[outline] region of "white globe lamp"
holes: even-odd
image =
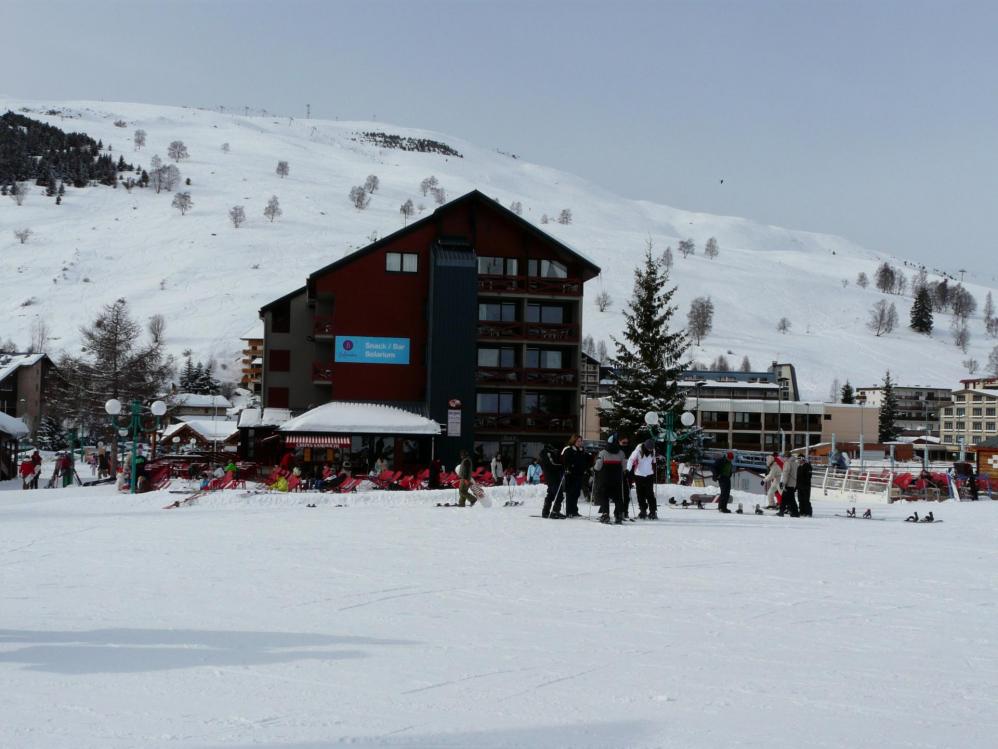
[[[651,426],[655,426],[659,424],[659,414],[653,411],[650,411],[645,414],[644,419],[646,425]]]
[[[158,400],[151,403],[150,410],[153,415],[159,417],[163,416],[166,412],[167,408],[165,402]]]
[[[696,419],[693,413],[686,411],[681,414],[680,420],[682,425],[686,427],[690,427],[694,425]]]
[[[116,416],[121,413],[122,405],[119,400],[112,398],[105,402],[105,409],[106,413],[112,416]]]

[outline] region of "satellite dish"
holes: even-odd
[[[680,420],[683,426],[690,427],[694,425],[696,421],[694,414],[688,411],[681,414]]]
[[[649,426],[654,426],[658,425],[659,421],[659,416],[655,411],[650,411],[645,414],[644,421]]]

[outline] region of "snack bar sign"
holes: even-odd
[[[410,342],[408,338],[395,338],[352,336],[336,336],[334,360],[337,362],[350,363],[385,364],[409,365],[410,360]]]

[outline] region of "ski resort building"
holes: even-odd
[[[947,405],[940,411],[940,437],[943,443],[956,453],[962,448],[970,448],[998,436],[998,378],[980,378],[961,381],[964,387],[951,391],[952,405]]]
[[[259,395],[261,391],[264,350],[264,338],[262,322],[252,328],[240,339],[243,343],[241,363],[241,370],[240,385],[254,395]]]
[[[28,436],[29,432],[28,428],[22,420],[0,411],[0,480],[8,480],[17,476],[17,451],[19,440]]]
[[[677,383],[679,388],[704,398],[799,401],[799,392],[794,364],[774,362],[768,370],[743,372],[715,370],[704,370],[692,369],[683,373]]]
[[[43,415],[43,394],[49,374],[53,366],[51,361],[47,355],[36,353],[25,353],[21,354],[0,354],[0,412],[23,420],[31,433],[35,433],[40,425]]]
[[[444,425],[446,434],[436,438],[438,457],[451,466],[462,448],[484,460],[501,451],[506,466],[521,465],[538,453],[545,441],[562,441],[580,429],[580,340],[584,284],[601,270],[577,252],[476,190],[443,206],[406,227],[310,274],[302,287],[262,307],[264,326],[262,393],[264,408],[287,408],[296,415],[329,402],[363,402],[396,406]]]
[[[948,388],[894,385],[893,389],[897,407],[897,417],[895,424],[902,432],[910,434],[924,434],[935,437],[939,437],[940,410],[952,404],[952,391]],[[856,402],[879,408],[882,403],[883,391],[882,385],[874,387],[861,387],[856,389]]]

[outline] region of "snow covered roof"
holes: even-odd
[[[22,420],[9,415],[0,411],[0,432],[16,438],[26,436],[29,432],[28,428]]]
[[[680,380],[676,383],[678,387],[685,388],[695,388],[697,382],[702,382],[701,388],[724,388],[757,389],[774,390],[779,388],[778,384],[774,382],[752,382],[737,380],[726,381],[714,379],[709,380]]]
[[[32,366],[46,356],[45,354],[0,354],[0,381],[5,380],[19,368],[25,366]]]
[[[283,408],[263,408],[254,407],[244,409],[240,414],[238,422],[238,428],[274,427],[279,426],[292,419],[290,410]]]
[[[205,419],[194,419],[177,422],[164,429],[161,440],[166,441],[186,427],[196,432],[206,441],[224,441],[236,434],[238,430],[237,422],[217,420],[213,421]]]
[[[170,398],[172,406],[186,407],[209,408],[228,408],[232,406],[231,402],[223,396],[219,395],[208,395],[189,393],[179,393]]]
[[[341,434],[406,434],[439,435],[441,430],[437,422],[396,407],[382,404],[333,401],[310,410],[284,423],[279,430],[283,432],[325,432]]]
[[[241,337],[240,340],[260,340],[264,339],[264,325],[263,320],[258,320],[255,324],[246,330]]]

